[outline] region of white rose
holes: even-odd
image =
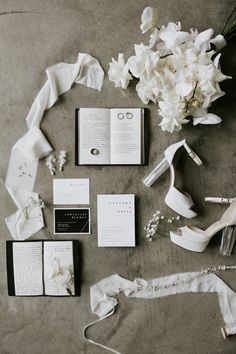
[[[69,285],[67,284],[71,281],[72,275],[71,277],[71,272],[67,269],[62,269],[54,278],[54,280],[56,283],[62,285],[60,286],[64,286]]]

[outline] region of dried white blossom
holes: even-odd
[[[46,158],[46,162],[45,163],[48,168],[51,175],[54,175],[55,173],[55,169],[56,159],[55,155],[51,154]]]
[[[38,197],[40,196],[36,193],[34,193],[34,196],[26,197],[25,201],[24,202],[24,206],[22,210],[24,217],[24,221],[22,224],[22,230],[27,224],[27,222],[33,219],[36,221],[41,222],[42,220],[42,213],[40,209],[43,209],[45,206],[45,204],[43,200]]]
[[[67,158],[68,154],[65,150],[61,150],[58,157],[58,161],[59,171],[62,171],[64,166],[67,162]]]
[[[25,204],[25,208],[32,209],[36,207],[44,208],[45,206],[45,205],[44,201],[37,196],[33,197],[28,197]]]
[[[147,225],[147,226],[144,227],[146,234],[145,238],[146,237],[148,241],[152,241],[155,235],[156,234],[157,234],[159,229],[162,224],[162,227],[164,223],[168,224],[172,224],[173,222],[181,220],[179,215],[166,219],[164,215],[161,214],[161,211],[157,210],[149,221]],[[161,235],[160,232],[159,235]]]

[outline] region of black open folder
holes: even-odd
[[[8,294],[11,296],[80,296],[79,279],[79,243],[77,240],[65,241],[34,240],[32,241],[6,241],[7,268]]]

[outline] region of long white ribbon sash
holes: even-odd
[[[104,72],[97,59],[87,54],[79,53],[76,63],[72,64],[64,63],[58,63],[46,69],[47,80],[39,92],[33,103],[26,119],[28,129],[27,133],[16,142],[11,151],[5,185],[7,189],[18,209],[15,213],[5,219],[6,223],[12,236],[16,240],[25,240],[45,226],[38,194],[33,192],[37,172],[38,160],[49,154],[53,149],[45,137],[40,129],[40,124],[45,111],[52,107],[58,99],[58,96],[68,91],[74,82],[100,91],[103,84]]]
[[[87,325],[84,329],[84,338],[90,343],[101,347],[111,352],[121,354],[121,353],[88,337],[86,332],[89,327],[106,318],[113,314],[119,301],[114,297],[122,292],[127,297],[148,299],[159,298],[176,294],[185,293],[194,293],[199,292],[214,293],[218,293],[219,304],[225,325],[221,328],[221,332],[224,338],[230,335],[236,334],[236,293],[222,280],[214,273],[227,270],[236,270],[236,265],[233,266],[220,266],[207,269],[200,272],[193,272],[173,274],[168,276],[149,280],[139,279],[132,281],[126,279],[116,274],[103,279],[90,288],[90,297],[92,313],[98,316],[99,319]]]

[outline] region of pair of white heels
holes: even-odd
[[[196,252],[203,252],[206,248],[212,237],[219,231],[225,229],[225,238],[230,235],[229,243],[231,250],[227,253],[230,254],[232,249],[232,229],[229,227],[236,225],[236,198],[205,198],[206,201],[217,203],[225,203],[230,204],[228,208],[219,221],[218,221],[205,230],[205,231],[195,227],[184,226],[180,228],[175,232],[170,232],[170,237],[172,242],[188,250]],[[179,148],[184,147],[189,155],[198,166],[202,165],[201,159],[189,148],[185,139],[177,143],[173,144],[166,149],[164,153],[164,157],[143,180],[144,184],[149,187],[169,168],[170,170],[170,187],[165,199],[166,204],[177,213],[189,219],[194,218],[197,214],[191,209],[194,205],[193,201],[190,195],[185,192],[180,192],[175,186],[175,172],[173,164],[174,156]],[[226,248],[224,244],[222,248]]]

